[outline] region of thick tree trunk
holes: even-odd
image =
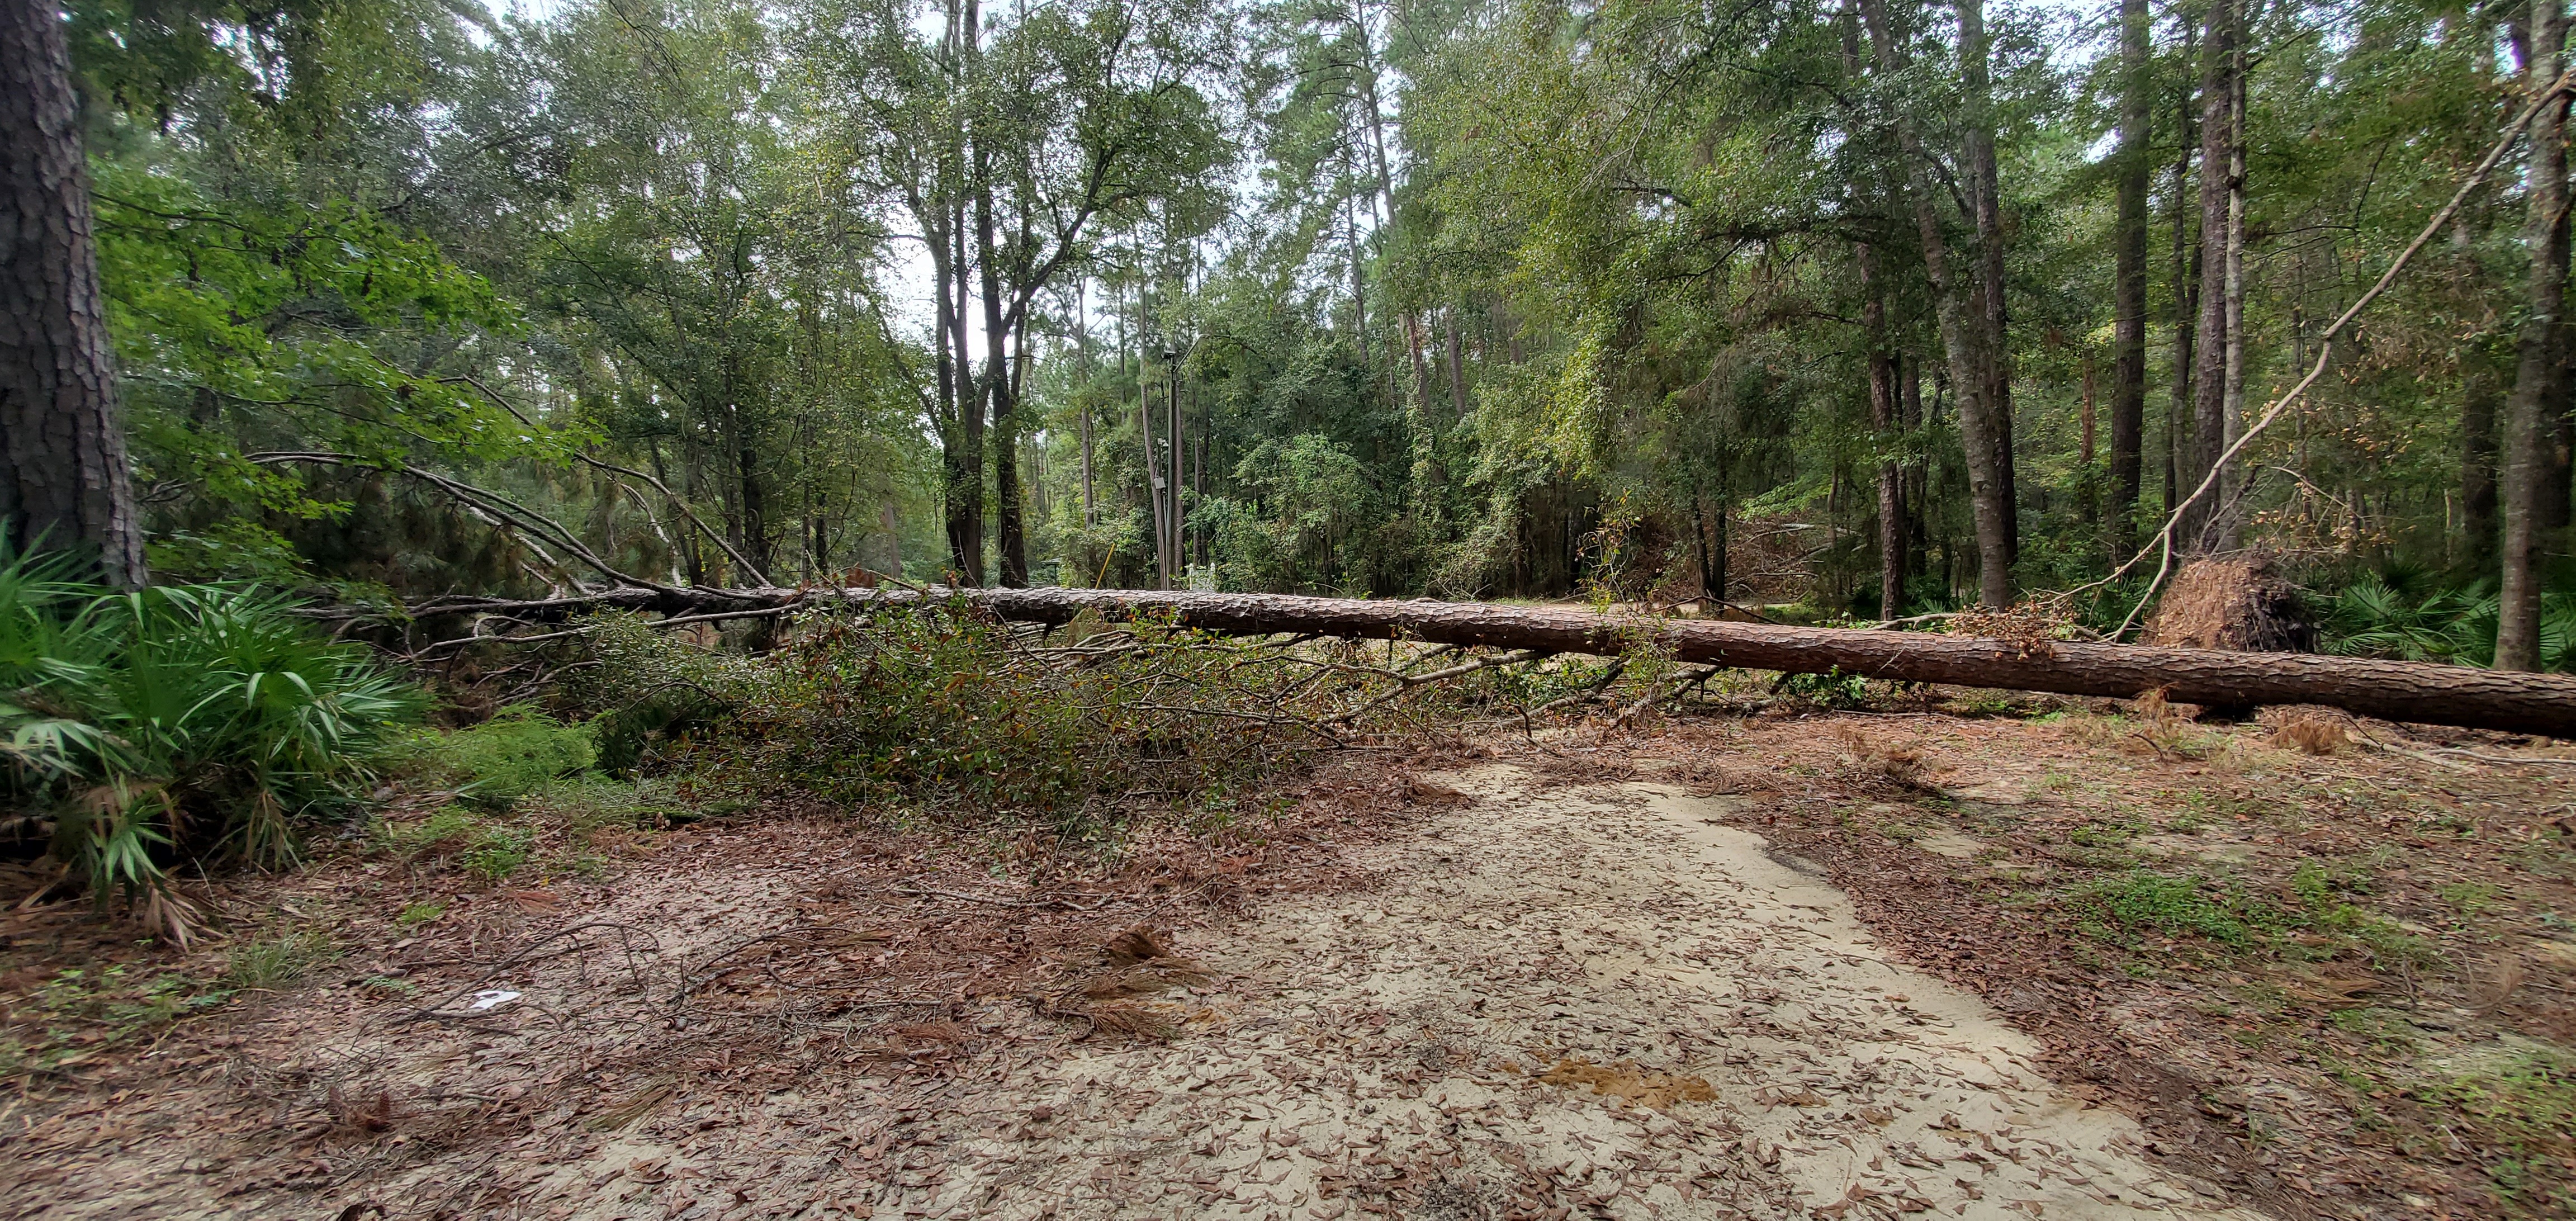
[[[2199,205],[2200,209],[2200,277],[2194,377],[2193,434],[2182,484],[2195,487],[2205,478],[2225,445],[2228,331],[2230,167],[2233,163],[2234,39],[2233,0],[2213,0],[2207,13],[2202,50]],[[2214,542],[2215,511],[2228,500],[2224,474],[2212,493],[2194,504],[2178,531],[2178,540],[2188,551],[2203,552]]]
[[[139,587],[146,576],[96,262],[90,193],[65,36],[57,5],[29,0],[0,0],[0,539],[15,550],[44,549],[83,553],[112,584]]]
[[[1609,616],[1578,609],[1509,607],[1478,603],[1321,598],[1281,595],[1097,590],[1048,587],[1016,590],[928,590],[932,601],[955,597],[1008,620],[1061,626],[1087,610],[1108,621],[1168,613],[1176,626],[1237,635],[1304,634],[1620,656],[1641,647],[1668,648],[1679,661],[1805,674],[1833,671],[1879,679],[2123,698],[2160,690],[2170,700],[2228,707],[2317,703],[2386,719],[2576,737],[2576,675],[2512,673],[2458,666],[2286,653],[2252,653],[2050,641],[2022,642],[1918,632],[1810,628],[1710,620]],[[523,622],[548,622],[607,607],[672,614],[757,611],[830,599],[863,605],[908,605],[926,595],[880,589],[624,590],[601,596],[533,602],[453,601],[414,608],[415,613],[506,613]]]
[[[2148,0],[2122,0],[2122,111],[2116,185],[2114,375],[2110,405],[2110,551],[2125,556],[2134,545],[2136,511],[2142,484],[2143,415],[2146,390],[2147,336],[2147,259],[2152,78],[2149,63],[2151,49]]]
[[[1015,396],[1010,371],[1010,329],[1006,322],[999,271],[1002,254],[997,245],[991,193],[983,166],[979,165],[974,210],[986,350],[982,381],[989,396],[996,538],[999,555],[998,583],[1009,588],[1027,585],[1027,574]]]
[[[950,266],[954,276],[948,332],[955,372],[958,419],[956,446],[943,454],[945,506],[952,565],[966,585],[984,584],[984,522],[983,466],[986,394],[973,370],[971,347],[964,325],[969,294],[969,261],[965,231],[965,209],[961,202],[948,208],[948,233],[951,243]]]
[[[2558,334],[2568,266],[2567,217],[2569,198],[2564,137],[2567,106],[2563,99],[2544,107],[2532,121],[2528,142],[2528,287],[2519,343],[2517,375],[2500,438],[2503,525],[2499,622],[2494,661],[2499,670],[2536,670],[2540,664],[2540,589],[2538,565],[2548,446],[2555,442],[2553,422],[2544,419],[2559,371]],[[2558,77],[2565,30],[2561,0],[2534,0],[2526,78],[2536,94]]]

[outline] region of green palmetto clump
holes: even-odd
[[[2424,581],[2404,571],[2366,576],[2327,599],[2324,625],[2327,651],[2344,655],[2485,665],[2492,661],[2499,614],[2498,600],[2491,585],[2424,589]],[[2576,593],[2558,593],[2543,598],[2539,657],[2543,671],[2576,672]]]
[[[188,919],[166,884],[171,862],[281,864],[294,858],[298,825],[351,800],[371,775],[370,761],[398,727],[417,719],[427,700],[416,688],[389,675],[358,647],[328,642],[275,594],[232,586],[180,586],[118,592],[70,579],[61,564],[0,555],[0,781],[12,812],[53,821],[52,853],[66,865],[66,881],[87,887],[103,901],[116,893],[144,904],[152,923],[184,938]]]

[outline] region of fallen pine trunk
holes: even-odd
[[[1047,588],[909,592],[881,589],[710,591],[682,601],[663,591],[616,591],[598,598],[490,605],[525,619],[553,619],[585,607],[622,606],[671,614],[760,612],[828,598],[901,605],[929,598],[962,597],[1007,620],[1062,625],[1087,610],[1108,621],[1167,616],[1179,626],[1237,635],[1291,633],[1612,655],[1644,646],[1668,647],[1680,661],[1805,674],[1834,671],[1876,679],[2124,698],[2160,689],[2172,701],[2229,707],[2316,703],[2384,719],[2576,737],[2576,676],[2495,671],[2459,666],[2287,653],[2249,653],[2055,641],[2018,642],[1931,633],[1797,627],[1735,622],[1608,616],[1580,610],[1507,607],[1480,603],[1341,599],[1282,595]]]

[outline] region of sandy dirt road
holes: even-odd
[[[1337,1218],[1383,1211],[1422,1217],[2105,1217],[2218,1215],[2222,1206],[2144,1161],[2135,1123],[2061,1097],[2028,1064],[2037,1048],[1975,998],[1886,962],[1840,892],[1748,831],[1722,825],[1728,802],[1641,783],[1562,788],[1498,765],[1441,778],[1461,792],[1414,834],[1372,850],[1368,862],[1391,882],[1373,893],[1274,903],[1254,918],[1188,935],[1179,947],[1222,973],[1206,990],[1168,1004],[1184,1033],[1170,1043],[1036,1058],[908,1134],[913,1154],[886,1188],[852,1200],[877,1216]],[[582,1216],[639,1215],[596,1200]],[[618,1150],[615,1157],[686,1155],[678,1150]]]
[[[2032,1066],[2039,1048],[1972,996],[1891,963],[1820,870],[1737,826],[1761,797],[1694,797],[1664,785],[1549,780],[1513,765],[1491,764],[1418,781],[1404,822],[1350,850],[1371,884],[1276,894],[1241,915],[1185,922],[1166,948],[1206,971],[1193,986],[1120,1002],[1167,1038],[1090,1035],[1042,1005],[961,985],[931,1035],[955,1041],[935,1066],[900,1031],[876,1051],[733,1051],[666,1030],[670,978],[760,990],[761,972],[669,974],[713,946],[767,944],[833,871],[829,848],[758,866],[712,840],[706,865],[667,861],[562,925],[651,931],[661,965],[633,933],[591,955],[514,956],[473,982],[522,997],[484,1021],[417,1023],[351,989],[307,994],[228,1036],[239,1049],[192,1087],[87,1111],[87,1128],[32,1129],[10,1213],[39,1217],[734,1218],[1664,1218],[2229,1216],[2214,1192],[2150,1165],[2135,1122],[2060,1094]],[[814,962],[859,961],[877,942],[826,942]],[[564,948],[536,923],[517,944]],[[836,927],[876,919],[846,905]]]

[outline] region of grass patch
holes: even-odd
[[[469,873],[488,883],[498,883],[507,879],[530,861],[536,837],[528,831],[506,827],[493,827],[484,831],[458,859],[458,864]]]
[[[15,1037],[0,1038],[0,1078],[61,1066],[141,1037],[154,1035],[190,1015],[221,1006],[233,996],[232,988],[176,971],[139,972],[117,965],[95,970],[68,967],[40,985],[28,1002],[6,1016],[19,1026]]]
[[[2455,1114],[2476,1132],[2475,1144],[2495,1151],[2483,1166],[2499,1194],[2521,1207],[2545,1212],[2576,1201],[2576,1163],[2566,1160],[2576,1156],[2576,1057],[2553,1049],[2538,1049],[2490,1061],[2478,1067],[2409,1088],[2406,1092],[2414,1100]]]
[[[528,705],[512,705],[481,724],[464,729],[423,734],[412,743],[406,762],[421,779],[454,788],[463,802],[477,809],[496,812],[509,809],[517,800],[566,775],[589,769],[600,756],[595,733],[587,724],[565,724]]]
[[[277,990],[303,981],[318,966],[337,954],[328,936],[315,930],[288,931],[240,943],[229,955],[224,980],[230,987],[246,990]]]
[[[2488,883],[2465,882],[2448,884],[2437,887],[2436,895],[2464,917],[2473,917],[2491,908],[2498,897],[2498,887]]]
[[[2138,870],[2083,885],[2070,892],[2079,904],[2099,914],[2096,926],[2111,925],[2132,933],[2147,929],[2168,936],[2192,936],[2241,948],[2254,940],[2246,921],[2202,879]]]

